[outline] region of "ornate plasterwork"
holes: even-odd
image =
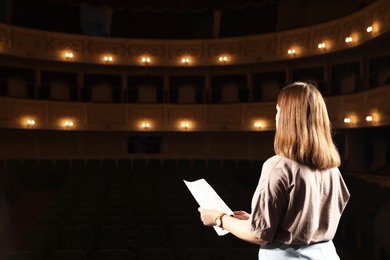
[[[47,105],[43,102],[39,102],[19,101],[12,101],[14,102],[9,102],[9,118],[13,118],[34,117],[42,119],[40,121],[46,120],[45,105]]]
[[[377,89],[380,91],[375,91],[371,93],[368,94],[366,99],[367,101],[365,108],[366,112],[366,116],[370,114],[381,118],[376,118],[376,121],[381,121],[385,122],[389,121],[390,117],[390,108],[389,104],[390,96],[390,92],[385,92],[380,89]]]
[[[84,56],[88,54],[89,47],[90,45],[90,41],[83,41],[80,39],[64,39],[62,36],[61,38],[57,37],[52,37],[54,38],[50,38],[51,46],[53,46],[53,48],[54,52],[58,51],[59,52],[67,50],[71,51],[75,53],[75,57],[77,57],[80,55]]]
[[[247,42],[245,50],[245,55],[249,57],[253,57],[254,56],[258,57],[259,60],[263,59],[263,57],[271,56],[275,56],[277,53],[277,38],[275,37],[269,37],[267,38],[261,39],[257,39],[250,41]]]
[[[366,21],[366,18],[364,14],[359,15],[361,16],[355,16],[349,19],[345,19],[347,20],[343,21],[342,28],[342,33],[346,34],[344,35],[346,36],[352,33],[363,32],[366,28],[368,24],[368,21]]]
[[[37,100],[24,100],[4,97],[0,97],[0,122],[2,126],[15,127],[15,122],[30,118],[37,120],[40,129],[49,129],[53,128],[63,129],[63,125],[58,124],[60,120],[69,119],[75,120],[80,130],[118,130],[122,131],[134,130],[139,131],[139,121],[150,120],[153,124],[153,130],[159,130],[174,131],[178,130],[178,124],[183,120],[188,120],[194,122],[197,131],[230,131],[242,131],[253,130],[253,124],[254,120],[264,121],[264,130],[272,130],[275,126],[275,102],[264,103],[234,104],[184,105],[138,104],[100,104],[47,101]],[[388,85],[363,92],[328,98],[326,100],[329,115],[332,125],[337,128],[367,126],[365,117],[370,114],[374,117],[373,123],[383,125],[390,125],[389,111],[390,89]],[[344,117],[353,117],[353,124],[347,125],[343,123]],[[21,127],[25,127],[23,120],[22,123]]]
[[[245,51],[245,42],[243,41],[228,41],[224,42],[215,42],[208,44],[209,53],[209,57],[213,57],[226,54],[238,56],[242,55]]]
[[[221,55],[230,55],[235,57],[230,60],[230,64],[244,64],[286,59],[286,51],[295,45],[297,49],[296,56],[308,56],[318,52],[318,41],[328,40],[333,42],[327,48],[327,52],[336,51],[363,43],[371,38],[364,35],[366,27],[372,22],[378,22],[378,29],[371,36],[378,36],[390,30],[390,7],[389,0],[381,0],[373,3],[366,8],[352,15],[336,20],[321,24],[288,31],[251,36],[220,39],[190,40],[161,40],[102,38],[90,36],[72,35],[27,29],[0,24],[0,48],[3,53],[24,57],[31,57],[46,60],[64,60],[63,52],[68,50],[74,52],[75,56],[74,61],[90,63],[101,63],[101,55],[106,54],[115,55],[117,59],[111,64],[124,65],[142,65],[137,59],[142,55],[150,55],[153,59],[152,66],[182,66],[178,59],[186,54],[193,57],[194,61],[190,66],[220,65],[215,57]],[[353,45],[344,44],[345,37],[355,33],[363,34],[357,37]]]
[[[84,111],[85,105],[81,104],[74,104],[76,105],[69,104],[65,105],[59,104],[48,104],[48,120],[51,122],[55,123],[59,120],[66,119],[70,119],[77,122],[79,126],[79,124],[83,124],[85,119]]]
[[[138,122],[146,120],[147,121],[151,121],[155,124],[161,125],[164,124],[164,117],[165,119],[164,112],[164,107],[157,107],[152,105],[150,106],[146,106],[142,105],[144,106],[131,106],[127,108],[127,118],[128,122],[133,122],[130,124],[137,124]]]
[[[279,53],[285,55],[289,49],[293,48],[297,50],[297,54],[301,54],[303,52],[300,50],[308,48],[310,43],[310,34],[306,33],[301,33],[303,34],[298,34],[282,36],[280,39],[279,44]]]
[[[265,105],[264,105],[250,106],[250,105],[245,108],[244,121],[245,122],[251,122],[257,120],[264,120],[269,122],[270,123],[274,121],[275,120],[276,110],[275,106]]]
[[[149,55],[153,57],[158,57],[162,58],[164,57],[165,49],[164,45],[158,44],[145,43],[145,44],[136,43],[134,44],[128,45],[130,51],[130,55],[136,57],[145,55]]]
[[[241,124],[242,114],[242,105],[216,105],[214,106],[210,106],[208,110],[207,119],[207,123],[210,124],[236,124],[240,125]]]
[[[46,41],[45,38],[38,34],[34,33],[23,32],[19,32],[15,30],[13,30],[11,36],[12,48],[15,49],[19,50],[20,52],[24,53],[28,56],[35,56],[40,55],[44,53],[49,49]]]
[[[344,99],[343,106],[343,110],[347,115],[349,114],[353,114],[364,115],[364,107],[362,104],[362,100],[364,100],[364,96],[362,95],[352,95],[348,97],[345,97]]]
[[[128,46],[124,44],[108,42],[109,41],[93,41],[89,46],[90,52],[102,55],[111,55],[119,57],[128,56],[130,55],[130,51],[129,46]]]
[[[168,122],[173,124],[179,122],[179,121],[188,120],[194,121],[198,123],[203,123],[204,119],[205,109],[204,107],[195,107],[197,106],[189,107],[185,107],[178,106],[176,107],[169,107],[168,110]]]
[[[205,56],[205,47],[201,44],[192,44],[184,45],[184,44],[179,46],[175,45],[169,46],[167,49],[167,56],[168,58],[172,58],[174,59],[182,56],[189,55],[193,57],[201,58]]]
[[[125,106],[107,105],[88,104],[87,107],[87,124],[102,124],[107,125],[116,124],[125,125]]]
[[[322,27],[316,28],[313,32],[313,38],[312,36],[313,44],[315,45],[321,42],[328,41],[334,41],[334,39],[340,39],[340,28],[338,24],[332,24],[334,25],[330,25],[327,27]]]

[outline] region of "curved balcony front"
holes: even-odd
[[[388,32],[390,28],[390,0],[379,0],[358,12],[346,17],[320,24],[287,31],[245,37],[199,40],[154,40],[109,38],[84,36],[42,31],[15,27],[10,25],[0,24],[0,54],[51,61],[63,61],[96,64],[130,66],[144,66],[143,58],[149,58],[148,66],[166,67],[185,66],[213,66],[229,64],[234,65],[251,64],[313,56],[345,50],[358,46]],[[188,60],[182,63],[183,58]]]

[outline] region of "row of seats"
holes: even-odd
[[[188,172],[201,171],[206,171],[212,174],[217,174],[221,172],[235,173],[239,172],[248,178],[254,172],[260,172],[263,161],[257,160],[211,159],[146,159],[136,158],[134,159],[44,159],[26,159],[22,160],[16,159],[4,160],[0,160],[0,169],[3,174],[9,172],[22,174],[28,180],[47,177],[54,174],[56,178],[66,179],[69,174],[83,174],[87,172],[96,171],[96,173],[103,172],[109,173],[118,171],[125,172],[132,170],[138,172],[153,171],[157,169],[161,170],[167,173],[174,171],[181,171],[184,175]]]
[[[93,259],[100,260],[175,260],[177,259],[172,248],[149,248],[147,249],[143,249],[138,256],[131,250],[112,249],[98,250]],[[184,252],[183,260],[232,260],[243,259],[254,260],[258,258],[258,249],[254,248],[226,248],[224,254],[212,248],[187,248]],[[51,253],[48,258],[50,260],[89,260],[88,256],[81,250],[56,250]],[[5,260],[42,260],[41,256],[36,251],[20,251],[18,252],[11,252],[6,256]]]
[[[206,98],[207,94],[203,81],[205,80],[203,76],[198,76],[198,83],[171,85],[169,91],[164,92],[163,78],[159,78],[156,83],[136,82],[130,84],[126,90],[122,90],[115,81],[110,84],[103,83],[77,88],[75,82],[70,83],[60,78],[43,85],[36,87],[21,77],[9,76],[4,79],[0,79],[0,96],[31,98],[72,101],[113,102],[146,103],[165,103],[165,93],[171,103],[224,103],[258,101],[275,101],[280,87],[286,84],[285,72],[279,71],[271,75],[263,74],[254,75],[253,89],[249,89],[245,81],[246,74],[237,79],[227,76],[223,81],[215,80],[209,93],[210,98]],[[358,63],[354,64],[345,64],[341,67],[335,67],[332,71],[332,77],[331,82],[323,81],[323,69],[317,68],[318,72],[309,72],[305,75],[298,75],[303,72],[293,73],[293,81],[307,81],[315,83],[325,95],[336,95],[354,93],[364,88],[364,79],[359,76]],[[387,65],[370,72],[368,76],[370,87],[382,86],[390,82],[390,69]],[[327,84],[332,86],[331,92],[327,93]],[[350,71],[353,66],[355,71]]]
[[[174,160],[165,161],[165,172],[157,160],[133,160],[130,168],[119,170],[118,164],[107,167],[102,167],[98,164],[80,167],[84,171],[76,172],[70,172],[62,187],[57,190],[55,200],[43,213],[34,227],[30,228],[27,235],[24,250],[39,252],[41,257],[48,259],[55,252],[60,251],[77,250],[81,251],[90,259],[97,256],[98,252],[102,250],[129,250],[134,253],[137,258],[144,254],[144,249],[159,248],[165,248],[173,251],[175,259],[185,259],[186,252],[191,248],[212,249],[218,252],[219,259],[225,259],[223,250],[226,246],[234,248],[251,248],[249,244],[243,243],[231,235],[220,239],[213,230],[205,227],[201,224],[197,210],[198,206],[183,182],[183,177],[206,177],[208,173],[204,171],[191,171],[191,161],[180,161],[181,167],[177,166]],[[215,171],[210,168],[214,177],[209,180],[225,200],[233,206],[238,206],[242,209],[249,204],[252,191],[234,180],[234,175],[226,174],[222,179],[222,170],[217,167]],[[231,188],[235,190],[236,196],[228,196]]]
[[[133,159],[135,160],[117,161],[109,167],[103,165],[102,161],[84,161],[83,166],[69,171],[63,185],[57,190],[54,202],[44,211],[33,229],[50,227],[54,238],[47,241],[56,242],[43,254],[47,259],[56,251],[81,250],[90,259],[95,259],[100,250],[129,250],[137,260],[143,255],[143,251],[158,248],[173,252],[175,259],[191,259],[186,256],[188,250],[196,248],[205,251],[209,249],[216,250],[221,260],[226,258],[226,248],[255,249],[252,245],[245,243],[230,235],[218,237],[213,229],[204,227],[199,220],[196,203],[183,183],[183,179],[193,180],[204,177],[215,189],[233,210],[238,209],[250,211],[250,202],[259,174],[255,177],[254,170],[251,176],[238,170],[239,161],[227,160],[221,161],[157,159]],[[384,188],[344,175],[347,184],[351,193],[351,199],[342,218],[334,241],[342,259],[371,259],[381,260],[388,257],[386,239],[378,239],[378,234],[385,230],[387,218],[380,214],[390,201],[390,192],[388,188]],[[35,251],[39,248],[39,244],[26,246],[22,251]],[[259,173],[261,166],[251,161],[250,169],[256,168]],[[244,181],[246,176],[250,176],[256,182],[248,184],[248,180]],[[92,237],[79,241],[71,237]],[[33,241],[39,241],[36,237]]]
[[[351,195],[350,200],[344,212],[340,222],[338,231],[335,238],[335,244],[339,248],[348,253],[348,259],[371,259],[382,260],[387,259],[390,255],[390,231],[387,227],[390,219],[390,212],[387,213],[387,217],[384,217],[383,210],[390,207],[390,189],[361,180],[357,179],[352,176],[344,176],[347,185]]]
[[[162,175],[178,175],[188,179],[193,179],[207,173],[207,176],[214,177],[219,175],[223,172],[232,175],[241,174],[237,180],[253,188],[257,183],[258,177],[261,169],[262,161],[258,160],[240,160],[202,159],[148,159],[137,158],[133,159],[59,159],[55,160],[49,159],[42,159],[38,160],[34,159],[18,159],[0,160],[0,178],[1,182],[0,191],[5,193],[10,204],[16,199],[22,188],[27,189],[57,189],[62,186],[69,175],[101,174],[99,173],[112,174],[117,172],[126,173],[132,171],[141,173],[158,170]]]

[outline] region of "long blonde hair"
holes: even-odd
[[[340,156],[331,136],[331,124],[328,115],[324,99],[316,87],[310,84],[302,82],[296,82],[283,88],[279,94],[277,100],[280,109],[277,128],[275,136],[274,147],[276,153],[290,159],[306,165],[311,168],[321,170],[340,166]]]

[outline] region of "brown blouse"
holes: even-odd
[[[337,167],[321,171],[313,170],[303,165],[279,155],[275,155],[266,161],[263,165],[261,176],[252,200],[252,212],[249,220],[251,231],[258,237],[269,242],[277,242],[285,244],[308,244],[333,239],[342,213],[350,197],[349,192]]]

